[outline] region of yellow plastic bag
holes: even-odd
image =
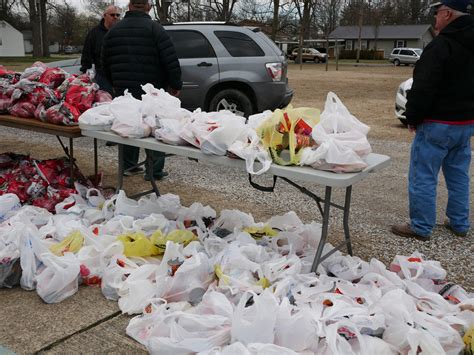
[[[463,338],[464,344],[465,342],[465,347],[464,354],[471,355],[473,355],[474,353],[474,326],[472,326],[465,334]]]
[[[168,235],[164,236],[160,230],[156,230],[152,235],[150,239],[153,245],[158,248],[160,254],[164,254],[166,249],[166,245],[167,241],[171,241],[179,244],[183,244],[184,246],[188,245],[192,241],[197,241],[198,239],[195,234],[188,230],[175,230],[169,233]]]
[[[63,256],[67,252],[77,253],[82,247],[84,242],[84,236],[77,230],[70,233],[64,240],[57,244],[50,246],[49,250],[55,255],[59,256]]]
[[[266,236],[273,237],[278,235],[277,231],[272,229],[269,225],[265,225],[264,227],[247,227],[243,229],[243,231],[249,233],[253,238],[258,239],[263,238],[261,237]]]
[[[120,235],[117,239],[123,243],[124,247],[124,255],[128,257],[140,257],[155,256],[160,254],[160,249],[153,244],[142,232],[133,233]]]
[[[298,108],[293,108],[289,106],[283,110],[278,109],[274,111],[272,116],[261,124],[257,129],[257,133],[261,139],[263,144],[269,151],[274,162],[280,165],[298,164],[301,161],[302,147],[310,146],[312,140],[309,133],[301,134],[295,131],[301,125],[312,127],[318,123],[320,119],[320,109],[304,107]],[[283,158],[281,152],[288,150],[290,157],[289,161]]]

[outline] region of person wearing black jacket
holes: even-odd
[[[102,64],[106,77],[112,84],[115,96],[121,96],[126,89],[138,100],[144,92],[140,86],[150,82],[154,87],[164,89],[174,96],[178,96],[182,86],[180,64],[174,47],[169,36],[161,25],[157,22],[152,20],[148,14],[151,9],[150,0],[130,0],[129,9],[122,20],[109,31],[103,40],[102,53]],[[136,167],[139,156],[139,147],[124,146],[124,162],[125,175],[131,175],[142,172],[142,169]],[[152,178],[160,180],[169,174],[163,170],[164,164],[164,153],[146,150],[147,155],[151,155],[154,161],[153,172],[146,171],[145,180]]]
[[[106,91],[112,94],[112,87],[109,81],[106,79],[102,69],[101,60],[101,50],[103,38],[110,28],[116,24],[120,20],[121,14],[121,10],[119,7],[111,5],[106,8],[104,12],[103,17],[98,25],[90,30],[87,35],[85,40],[81,58],[81,66],[80,70],[83,74],[94,65],[96,74],[95,76],[95,80],[101,89]]]
[[[416,132],[411,151],[408,187],[409,197],[410,223],[392,226],[392,232],[397,235],[426,241],[430,239],[432,230],[436,223],[436,192],[439,170],[443,170],[448,192],[445,226],[456,236],[467,236],[470,226],[470,187],[471,138],[474,132],[474,17],[468,14],[471,7],[470,0],[442,0],[430,5],[434,8],[436,21],[435,30],[439,34],[425,49],[414,70],[413,85],[407,96],[406,117],[410,131]]]

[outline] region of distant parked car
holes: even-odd
[[[402,64],[407,65],[411,64],[415,64],[420,58],[422,53],[422,49],[418,48],[394,48],[391,53],[389,59],[394,65],[398,66]]]
[[[411,88],[413,83],[413,79],[411,78],[401,83],[397,91],[395,99],[395,114],[402,124],[406,126],[407,124],[406,118],[405,115],[407,99],[407,94],[408,92]]]
[[[182,107],[191,110],[201,108],[206,111],[228,110],[240,115],[247,117],[252,114],[266,110],[273,110],[287,106],[293,97],[293,90],[288,86],[287,71],[287,61],[282,51],[262,32],[256,29],[217,23],[191,23],[164,25],[165,29],[173,41],[181,66],[183,86],[180,96]],[[58,66],[71,73],[79,73],[80,59],[75,59],[70,61],[48,62],[49,67]]]
[[[310,61],[314,61],[316,63],[322,62],[322,63],[326,62],[327,58],[327,54],[326,53],[322,53],[317,50],[313,48],[302,48],[302,62]],[[288,57],[289,59],[294,60],[298,60],[299,50],[298,48],[295,48]]]
[[[73,54],[77,52],[77,49],[75,47],[68,45],[66,46],[65,46],[63,50],[64,52],[64,54]]]

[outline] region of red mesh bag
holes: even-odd
[[[78,119],[80,115],[79,110],[75,107],[71,105],[66,102],[61,102],[61,103],[53,106],[46,110],[46,121],[52,123],[56,124],[73,125],[77,125]]]
[[[36,108],[35,104],[30,101],[30,97],[29,99],[28,97],[19,101],[18,101],[12,106],[8,110],[11,115],[18,117],[26,118],[30,118],[34,117],[34,115]]]
[[[54,89],[61,85],[66,78],[67,73],[63,70],[59,68],[47,68],[41,76],[39,80],[39,82],[46,84],[49,87]]]
[[[75,84],[71,84],[68,89],[66,95],[65,101],[71,105],[75,106],[81,113],[91,108],[94,102],[96,93],[96,89],[93,85]]]
[[[98,90],[95,95],[94,103],[110,102],[114,98],[112,98],[111,94],[106,91],[102,90]]]

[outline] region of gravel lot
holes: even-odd
[[[472,232],[467,238],[454,237],[441,226],[435,228],[432,240],[426,243],[404,239],[391,234],[389,230],[391,224],[407,221],[407,179],[409,152],[411,136],[393,116],[394,94],[400,82],[411,76],[412,68],[386,67],[364,67],[342,66],[337,73],[332,66],[329,72],[324,71],[324,65],[306,64],[303,71],[299,71],[299,66],[291,65],[289,75],[291,85],[295,90],[294,106],[310,106],[322,108],[328,91],[336,92],[352,113],[372,128],[369,137],[374,152],[391,156],[392,162],[390,167],[374,174],[354,187],[350,223],[355,255],[367,260],[374,257],[388,264],[396,254],[408,255],[417,250],[423,253],[429,258],[439,260],[448,272],[448,278],[460,284],[474,292],[472,253],[474,249]],[[174,193],[179,195],[184,205],[199,202],[209,205],[218,211],[225,209],[237,209],[250,213],[259,221],[293,210],[306,222],[321,220],[316,204],[293,188],[281,181],[274,193],[262,193],[250,187],[246,174],[229,168],[217,167],[195,162],[179,157],[168,157],[165,169],[170,172],[169,179],[159,183],[161,193]],[[55,137],[2,127],[0,134],[0,152],[12,151],[43,159],[61,156],[62,151]],[[100,161],[99,165],[105,174],[105,185],[115,185],[117,147],[107,147],[100,141],[99,146]],[[75,140],[75,152],[79,165],[85,174],[93,173],[92,140],[87,138]],[[342,238],[342,214],[335,210],[331,220],[330,241],[334,242]],[[447,197],[445,186],[441,176],[438,192],[438,223],[442,225]],[[125,189],[130,194],[149,187],[140,176],[125,178]],[[322,195],[324,191],[320,187],[305,184],[309,189]],[[335,190],[335,195],[342,204],[342,191]],[[264,177],[257,180],[263,183],[270,183],[271,177]]]

